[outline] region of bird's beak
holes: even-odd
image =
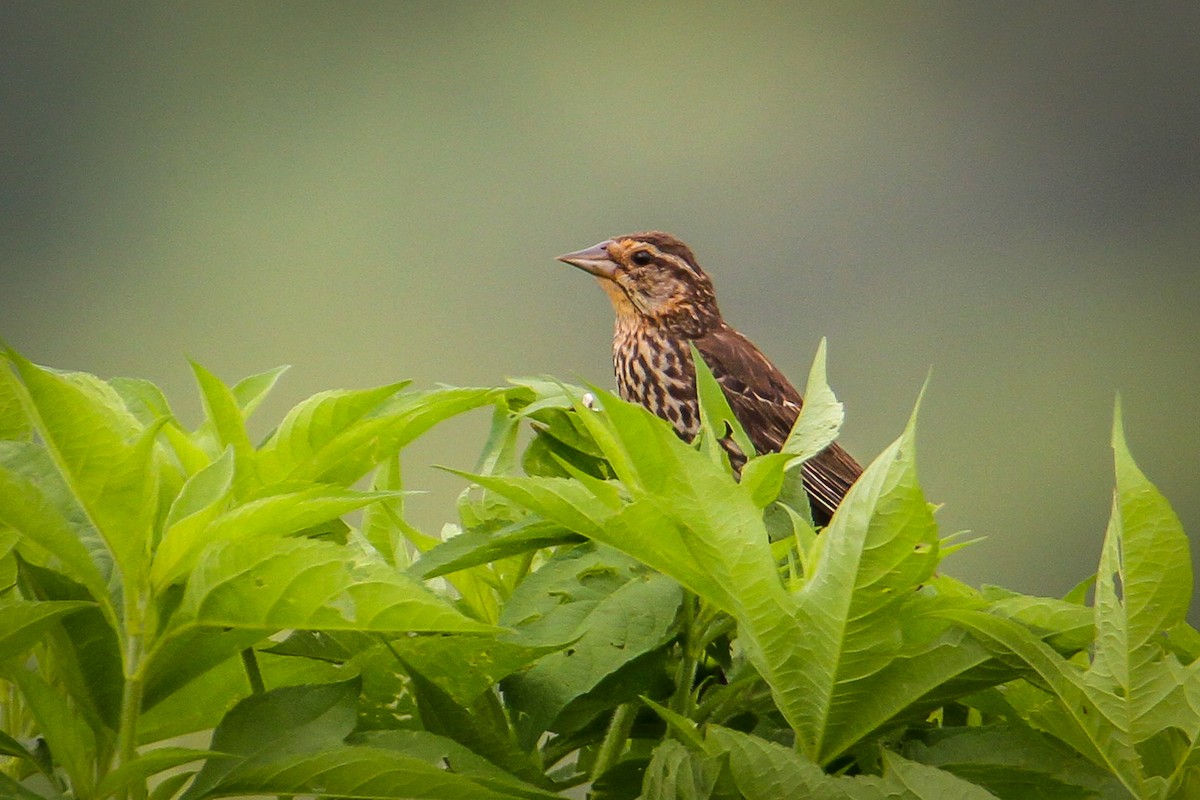
[[[619,267],[609,256],[607,247],[611,244],[611,240],[606,240],[586,249],[559,256],[557,260],[567,263],[599,277],[614,280]]]

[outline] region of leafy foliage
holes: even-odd
[[[715,381],[697,364],[704,430],[696,443],[683,442],[664,421],[600,389],[526,378],[500,388],[412,390],[403,382],[364,390],[322,392],[296,405],[260,444],[252,441],[245,422],[283,373],[274,369],[230,385],[194,364],[205,419],[189,429],[150,382],[47,370],[8,350],[0,369],[0,797],[163,800],[275,794],[368,798],[542,798],[583,786],[595,798],[1133,798],[1180,799],[1200,796],[1200,635],[1183,621],[1193,585],[1187,539],[1168,504],[1137,468],[1126,446],[1118,408],[1113,435],[1117,488],[1096,578],[1062,600],[965,586],[937,570],[942,555],[959,545],[941,537],[915,471],[916,416],[864,472],[825,531],[812,530],[798,468],[837,437],[843,410],[825,381],[823,344],[808,380],[806,405],[781,453],[753,456],[735,476],[719,438],[746,439]],[[451,523],[437,537],[418,530],[405,518],[400,454],[405,446],[442,420],[478,408],[492,408],[492,428]]]

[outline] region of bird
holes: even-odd
[[[785,376],[749,339],[723,320],[711,279],[699,264],[692,250],[675,236],[658,230],[612,237],[587,248],[557,258],[596,277],[614,307],[613,363],[619,397],[642,406],[671,423],[679,437],[691,442],[701,428],[694,364],[689,343],[694,345],[720,385],[732,411],[758,454],[780,451],[802,407],[802,397]],[[815,525],[826,526],[848,490],[863,471],[859,463],[835,442],[802,465],[802,477]],[[723,442],[735,470],[739,471],[747,457],[728,436]]]

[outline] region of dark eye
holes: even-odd
[[[649,251],[636,251],[631,257],[632,263],[639,266],[647,266],[653,261],[653,257]]]

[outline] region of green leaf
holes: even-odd
[[[153,576],[157,585],[165,586],[179,579],[191,569],[205,548],[220,542],[247,540],[268,540],[296,533],[339,518],[343,515],[376,501],[393,497],[394,493],[359,492],[321,485],[294,491],[288,491],[248,500],[219,514],[222,496],[210,497],[211,503],[193,524],[187,519],[185,525],[177,526],[166,534],[155,557]],[[205,481],[216,485],[198,491],[220,493],[223,468],[217,467],[218,461],[213,466],[217,474],[206,476]]]
[[[802,408],[780,452],[796,456],[798,463],[809,459],[818,454],[836,439],[844,418],[844,409],[828,385],[826,378],[826,340],[822,337],[809,374]]]
[[[304,463],[316,458],[323,449],[334,447],[339,437],[348,435],[360,428],[371,413],[377,411],[383,403],[410,382],[403,381],[366,390],[338,390],[321,392],[306,399],[292,408],[260,451],[259,457],[264,473],[272,483],[287,479]],[[310,468],[306,477],[311,477],[315,470]]]
[[[571,530],[593,538],[603,535],[603,524],[611,514],[609,507],[595,496],[589,488],[577,480],[562,478],[478,475],[453,469],[445,469],[451,473],[463,477],[514,501]]]
[[[996,796],[979,786],[962,779],[949,772],[930,766],[907,760],[886,750],[883,754],[887,777],[895,784],[902,788],[916,800],[941,800],[951,797],[961,800],[997,800]]]
[[[14,375],[8,366],[4,351],[0,349],[0,440],[29,440],[32,435],[32,424],[23,408]]]
[[[36,757],[23,745],[4,731],[0,730],[0,755],[9,756],[29,760],[32,764],[36,764]]]
[[[255,470],[254,448],[245,427],[245,416],[239,403],[232,390],[222,381],[194,360],[191,366],[200,391],[205,414],[205,422],[200,431],[202,437],[212,436],[216,444],[210,455],[214,457],[227,447],[231,447],[235,453],[239,486],[253,488],[261,483]]]
[[[243,627],[216,629],[198,623],[194,620],[171,617],[172,625],[158,639],[143,663],[144,683],[143,710],[151,709],[181,690],[187,691],[197,678],[225,663],[245,649],[254,645],[273,631],[259,628]],[[249,688],[240,661],[231,679],[240,690]],[[211,712],[205,713],[205,709],[192,707],[183,711],[189,714],[195,712],[214,723]],[[178,713],[176,719],[164,721],[163,727],[172,730],[180,720]]]
[[[210,731],[219,723],[227,709],[251,692],[240,655],[242,648],[227,650],[223,660],[195,673],[180,675],[168,659],[159,656],[146,669],[148,681],[141,714],[138,721],[139,744],[148,744],[199,731]],[[177,662],[190,666],[193,662],[180,658]]]
[[[1126,445],[1119,404],[1115,413],[1112,440],[1116,465],[1116,488],[1114,503],[1097,575],[1095,608],[1096,650],[1092,670],[1099,677],[1113,681],[1127,698],[1137,705],[1138,671],[1160,651],[1150,640],[1185,619],[1192,591],[1192,569],[1187,537],[1169,504],[1137,467]]]
[[[86,521],[68,519],[72,509],[62,507],[72,502],[70,495],[44,449],[28,442],[0,441],[0,521],[8,525],[29,542],[55,558],[54,567],[79,584],[115,619],[109,596],[106,573],[111,569],[111,556],[106,546],[92,533],[92,551],[85,545],[86,535],[77,529],[78,525],[94,531]],[[107,562],[103,571],[96,561]]]
[[[101,799],[116,795],[133,787],[143,785],[147,778],[173,768],[196,761],[227,758],[231,757],[214,751],[180,747],[163,747],[140,752],[135,759],[106,774],[96,788],[96,797]]]
[[[48,743],[55,762],[62,767],[70,779],[73,791],[77,797],[90,797],[94,786],[94,764],[97,752],[96,736],[81,716],[75,713],[65,698],[40,676],[16,665],[4,675],[17,685],[35,721],[40,734]]]
[[[912,760],[940,768],[972,782],[1007,800],[1084,800],[1100,793],[1109,796],[1123,792],[1119,785],[1105,773],[1054,740],[1024,726],[1006,724],[977,727],[944,728],[927,733],[928,742],[910,742],[903,753]]]
[[[0,773],[0,797],[3,797],[7,800],[47,800],[47,796],[36,792],[19,783],[4,773]]]
[[[1136,796],[1142,794],[1137,752],[1130,731],[1113,718],[1111,704],[1104,696],[1087,691],[1082,672],[1061,657],[1032,633],[1018,623],[977,611],[945,611],[946,616],[969,630],[983,641],[998,646],[1000,651],[1014,654],[1032,669],[1049,688],[1058,702],[1057,712],[1037,716],[1037,725],[1073,747],[1083,755],[1112,773]]]
[[[55,689],[65,689],[76,704],[76,712],[88,720],[89,725],[97,730],[104,727],[116,730],[123,685],[122,655],[116,631],[100,607],[92,604],[86,590],[60,573],[22,560],[20,566],[20,584],[22,593],[41,601],[64,602],[83,602],[84,607],[61,617],[42,630],[42,639],[52,659]]]
[[[148,796],[149,800],[171,800],[177,796],[182,788],[189,782],[196,773],[192,771],[177,772],[163,778],[160,783],[151,790]]]
[[[458,704],[464,706],[468,705],[501,680],[523,669],[539,659],[568,645],[569,641],[540,646],[525,644],[488,637],[487,636],[433,636],[403,637],[389,642],[389,648],[407,663],[423,674]]]
[[[183,800],[192,800],[204,796],[259,795],[310,795],[387,800],[510,800],[514,797],[554,797],[548,794],[515,794],[506,787],[503,791],[495,791],[475,781],[406,754],[367,746],[340,746],[320,751],[265,757],[244,764],[231,773],[213,790],[205,795],[186,793]]]
[[[190,565],[187,561],[188,555],[193,557],[204,543],[203,536],[206,528],[223,509],[233,484],[235,456],[230,446],[224,450],[220,457],[188,478],[169,509],[164,524],[164,532],[154,555],[151,571],[151,579],[160,588],[179,577]]]
[[[411,678],[423,726],[428,731],[454,740],[512,774],[535,785],[548,786],[549,782],[527,754],[521,751],[495,694],[487,689],[467,703],[461,703],[411,664],[405,663],[405,668]],[[437,667],[438,672],[445,671],[445,663]]]
[[[364,509],[362,523],[363,534],[372,547],[389,563],[399,569],[408,567],[410,558],[405,542],[405,525],[403,521],[403,487],[399,455],[383,461],[376,471],[370,486],[372,492],[389,492],[393,497],[370,504]]]
[[[465,777],[486,788],[507,797],[546,800],[561,796],[549,793],[517,778],[449,738],[418,730],[390,730],[386,731],[372,731],[353,735],[350,740],[353,744],[394,752],[414,758],[455,775]]]
[[[118,378],[109,379],[108,383],[121,399],[125,407],[138,421],[143,426],[148,427],[161,418],[175,418],[166,398],[159,387],[146,379]]]
[[[1094,638],[1093,613],[1091,609],[1069,602],[1052,598],[1030,596],[994,587],[983,587],[982,596],[988,601],[988,610],[992,613],[1022,622],[1045,639],[1054,648],[1065,654],[1072,654],[1090,645]]]
[[[505,607],[499,623],[515,628],[520,642],[538,646],[570,646],[547,655],[504,685],[509,702],[527,714],[529,731],[549,729],[567,707],[598,687],[608,676],[666,644],[675,636],[677,611],[683,595],[676,583],[660,575],[646,573],[612,551],[583,546],[557,556],[520,584]]]
[[[355,706],[360,684],[357,679],[333,684],[286,687],[247,697],[230,710],[213,732],[209,749],[240,758],[207,761],[183,796],[183,800],[240,793],[236,791],[220,791],[231,774],[248,764],[260,760],[337,749],[353,729],[356,717]]]
[[[457,414],[492,402],[499,394],[493,389],[444,389],[393,396],[404,384],[400,383],[375,389],[352,392],[325,392],[306,400],[291,411],[261,451],[260,460],[273,480],[309,480],[348,485],[437,423]]]
[[[9,599],[0,601],[0,652],[7,657],[15,657],[37,642],[45,629],[65,615],[87,608],[94,608],[93,604],[84,602],[54,601],[30,601]]]
[[[748,436],[733,412],[723,390],[694,344],[689,342],[692,360],[695,370],[697,396],[704,435],[703,446],[710,459],[718,465],[729,465],[729,457],[720,442],[728,437],[749,460],[756,452]]]
[[[642,797],[648,800],[707,800],[712,797],[723,766],[719,760],[694,751],[674,739],[664,739],[656,747],[644,776]]]
[[[870,680],[886,670],[904,649],[895,620],[918,586],[932,575],[938,560],[938,540],[935,522],[915,477],[915,412],[903,434],[870,465],[849,492],[823,535],[818,537],[815,556],[802,588],[794,595],[797,604],[794,628],[776,624],[767,629],[763,658],[779,672],[772,682],[780,708],[797,730],[799,749],[823,764],[854,743],[857,739],[887,719],[879,715],[879,687]]]
[[[154,456],[154,427],[142,429],[110,386],[87,374],[62,375],[43,370],[10,351],[10,356],[24,382],[35,426],[70,490],[108,546],[127,583],[145,574],[150,527],[155,514],[158,472]]]
[[[709,729],[706,744],[707,754],[712,758],[726,756],[730,774],[740,796],[749,800],[776,800],[787,797],[802,797],[817,800],[885,800],[894,796],[888,789],[884,780],[875,776],[836,777],[825,774],[820,767],[797,752],[755,736],[715,726]]]
[[[581,542],[581,537],[555,523],[550,523],[537,519],[525,519],[493,532],[489,531],[467,532],[453,537],[423,554],[410,570],[415,577],[428,579],[508,557],[544,548]]]
[[[257,374],[246,377],[232,387],[231,392],[241,411],[243,419],[248,419],[254,411],[274,387],[278,380],[290,367],[286,364]]]
[[[177,616],[178,624],[249,629],[268,631],[289,628],[380,631],[493,632],[493,627],[470,620],[411,579],[349,548],[316,540],[239,540],[216,543],[205,551],[190,578]]]

